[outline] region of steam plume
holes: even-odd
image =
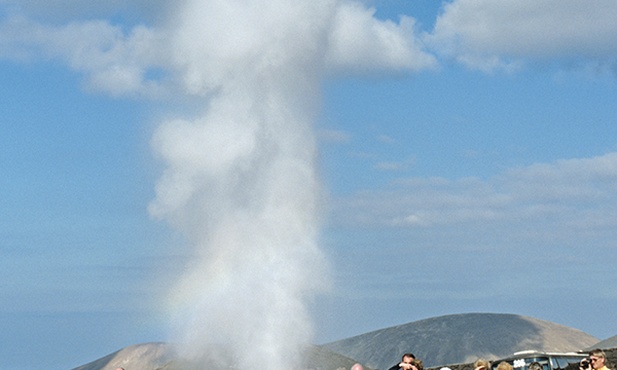
[[[211,344],[223,345],[240,368],[283,369],[297,367],[303,345],[310,342],[313,335],[305,304],[328,282],[324,259],[317,243],[320,193],[315,168],[316,146],[312,126],[318,112],[320,79],[327,70],[353,66],[354,59],[361,68],[419,68],[431,63],[430,58],[420,52],[418,60],[409,57],[414,46],[395,24],[376,21],[370,11],[354,3],[325,0],[296,1],[210,0],[186,2],[178,15],[170,37],[173,63],[181,73],[188,94],[204,96],[205,108],[197,118],[172,120],[161,125],[152,142],[168,166],[157,186],[157,198],[150,207],[153,213],[168,220],[186,235],[195,246],[195,260],[173,294],[178,330],[191,358],[199,358]],[[359,28],[368,42],[344,43]]]

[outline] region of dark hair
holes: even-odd
[[[407,353],[403,354],[403,355],[401,359],[404,359],[406,357],[411,357],[412,359],[416,359],[415,355],[414,355],[411,353]]]

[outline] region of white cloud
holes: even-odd
[[[376,169],[383,171],[403,171],[407,170],[415,164],[415,159],[412,159],[404,161],[384,161],[378,162],[375,166]]]
[[[88,86],[93,89],[103,91],[115,96],[135,93],[147,95],[154,95],[159,88],[156,81],[147,81],[146,74],[149,69],[164,64],[164,51],[156,48],[159,43],[159,35],[151,29],[141,26],[135,27],[126,35],[119,26],[115,26],[103,21],[73,22],[62,26],[53,26],[40,24],[21,17],[11,17],[0,24],[0,56],[16,60],[42,60],[56,59],[61,60],[73,69],[86,75]]]
[[[351,135],[349,132],[341,130],[325,129],[321,129],[318,133],[319,138],[323,141],[327,143],[349,143],[351,140]]]
[[[126,7],[144,11],[148,8],[143,1],[134,0],[126,4],[115,2],[102,6],[87,7],[73,6],[74,0],[49,3],[35,0],[23,2],[0,0],[0,7],[4,5],[7,16],[0,18],[0,57],[16,60],[59,60],[75,70],[84,74],[89,88],[116,95],[157,95],[165,87],[182,85],[188,94],[202,94],[211,92],[224,82],[249,71],[270,70],[270,65],[278,64],[280,74],[291,61],[286,57],[300,58],[315,76],[321,76],[324,70],[347,73],[351,71],[420,70],[435,65],[434,57],[426,52],[414,32],[414,20],[404,16],[399,24],[374,18],[374,10],[355,2],[330,0],[301,6],[283,6],[279,4],[228,6],[225,15],[213,17],[214,11],[221,12],[210,2],[192,2],[181,11],[169,11],[164,16],[158,15],[156,27],[137,24],[116,25],[104,20],[91,20],[96,16],[108,16],[129,11]],[[167,86],[159,79],[148,78],[150,70],[164,71]],[[57,9],[70,8],[78,20],[69,19]],[[289,33],[291,21],[303,20],[295,27],[296,33]],[[265,15],[276,14],[276,18],[263,23]]]
[[[438,17],[433,33],[427,39],[436,49],[470,67],[489,71],[498,68],[517,68],[521,62],[529,59],[540,60],[564,59],[588,63],[600,64],[610,68],[617,60],[617,2],[610,0],[583,1],[575,0],[454,0],[444,6],[442,14]]]
[[[368,9],[358,3],[352,2],[342,2],[335,15],[332,30],[329,36],[329,46],[326,59],[333,70],[342,70],[351,69],[355,71],[388,70],[420,70],[433,67],[436,63],[435,58],[424,50],[423,46],[415,34],[415,22],[413,18],[402,16],[399,25],[389,20],[381,21],[374,18],[375,9]]]
[[[493,178],[486,180],[467,178],[452,180],[441,178],[416,178],[401,180],[385,191],[365,191],[338,201],[333,212],[333,221],[364,228],[431,228],[436,231],[462,227],[479,237],[489,229],[493,232],[501,233],[507,238],[534,238],[558,240],[574,240],[594,232],[594,237],[614,236],[617,225],[617,153],[610,153],[599,157],[563,160],[552,163],[542,163],[521,168],[511,169]]]

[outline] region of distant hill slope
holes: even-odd
[[[179,359],[173,346],[166,343],[145,343],[130,346],[105,356],[97,360],[73,369],[74,370],[114,370],[118,367],[122,367],[128,370],[204,370],[204,367]],[[307,350],[306,363],[302,366],[298,366],[298,369],[311,369],[334,370],[341,368],[349,369],[357,361],[341,355],[321,346],[310,346]],[[229,363],[223,367],[211,365],[206,368],[210,370],[229,369]],[[261,370],[260,366],[255,366],[255,370]],[[367,370],[371,368],[365,368]]]
[[[612,337],[611,337],[596,343],[588,347],[587,350],[590,350],[596,348],[600,348],[604,349],[609,348],[617,348],[617,335]]]
[[[579,330],[549,322],[528,317],[510,314],[471,313],[436,317],[371,332],[323,345],[324,347],[359,361],[374,369],[387,369],[398,361],[403,353],[411,352],[424,361],[425,367],[430,367],[471,362],[480,357],[490,360],[509,355],[517,351],[533,349],[544,351],[566,351],[581,350],[599,342],[598,339]]]
[[[157,369],[174,360],[176,356],[173,346],[166,343],[150,343],[138,344],[126,347],[89,363],[78,367],[72,370],[113,370],[118,367],[122,367],[132,370],[152,370]]]

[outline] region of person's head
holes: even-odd
[[[497,367],[497,370],[513,370],[513,366],[508,363],[504,361],[503,361],[499,363]]]
[[[589,359],[592,367],[594,369],[599,369],[605,366],[606,358],[605,352],[603,350],[599,349],[595,349],[591,351],[590,351],[588,355],[589,355]]]
[[[487,360],[480,358],[474,362],[474,370],[489,370],[490,368],[490,364]]]
[[[361,364],[358,363],[354,364],[351,368],[351,370],[363,370],[363,366]]]
[[[414,359],[415,361],[415,355],[414,355],[411,353],[404,353],[402,357],[401,362],[409,364],[411,364]]]
[[[417,359],[413,359],[411,362],[411,364],[415,369],[416,370],[424,370],[423,364],[421,360]]]

